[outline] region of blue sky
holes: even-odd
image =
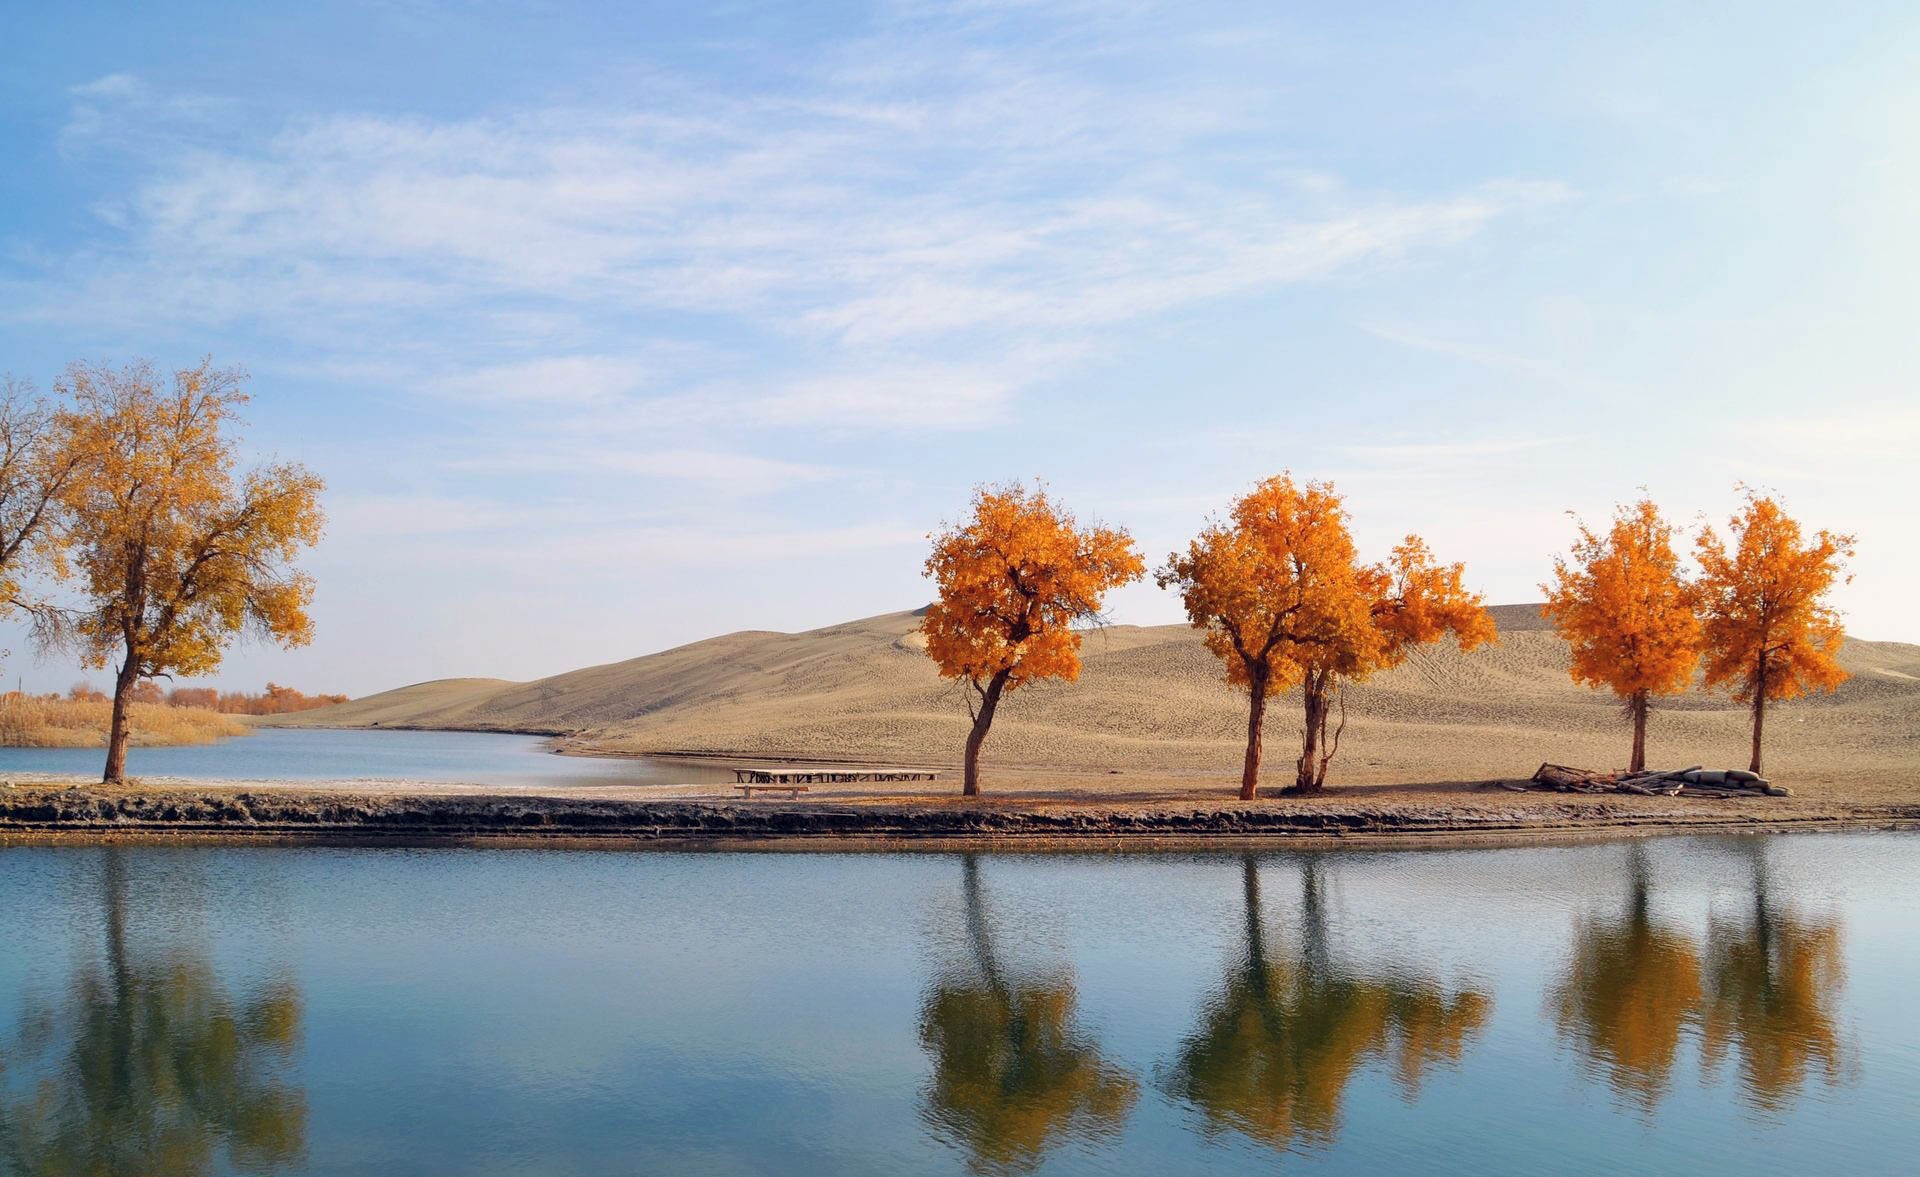
[[[1806,521],[1860,534],[1856,579],[1839,598],[1860,636],[1916,641],[1913,453],[1920,444],[1920,10],[1905,4],[1514,5],[903,2],[870,4],[555,5],[397,0],[386,4],[12,5],[0,33],[0,368],[48,387],[70,359],[218,360],[251,370],[254,450],[308,462],[330,481],[315,645],[297,653],[239,648],[219,680],[362,692],[440,675],[532,677],[742,628],[800,629],[923,603],[924,536],[983,480],[1042,476],[1081,513],[1129,526],[1157,560],[1254,479],[1283,469],[1337,480],[1372,551],[1417,530],[1495,601],[1533,599],[1575,511],[1596,518],[1644,485],[1681,521],[1726,515],[1739,480],[1777,488]],[[1116,597],[1118,621],[1178,621],[1175,601],[1147,585]],[[77,677],[70,661],[37,662],[15,631],[8,670],[46,688]]]

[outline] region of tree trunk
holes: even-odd
[[[1631,715],[1633,732],[1629,771],[1638,773],[1645,769],[1646,736],[1649,706],[1648,691],[1641,690],[1633,692],[1629,699],[1629,708]]]
[[[1296,766],[1296,780],[1293,790],[1299,792],[1317,791],[1323,783],[1320,747],[1324,732],[1329,701],[1327,696],[1326,679],[1320,672],[1309,671],[1302,684],[1305,712],[1302,754]]]
[[[970,797],[979,795],[979,754],[1009,676],[1007,671],[999,671],[991,678],[981,694],[980,705],[965,746],[963,789],[963,795]]]
[[[116,676],[112,707],[107,759],[103,775],[103,784],[123,783],[126,753],[130,734],[129,715],[133,691],[138,681],[138,666],[130,656],[123,664]]]
[[[983,978],[994,993],[1005,1004],[1010,1004],[1010,998],[998,962],[984,908],[979,878],[977,855],[968,852],[962,856],[963,880],[967,923],[977,965]]]
[[[1757,668],[1752,707],[1753,707],[1751,742],[1750,772],[1763,775],[1762,764],[1762,743],[1767,693],[1766,659],[1763,651]]]
[[[1249,801],[1257,798],[1258,779],[1263,753],[1263,728],[1267,702],[1268,673],[1263,670],[1249,675],[1250,703],[1246,746],[1240,795],[1240,800]]]
[[[1249,853],[1243,859],[1243,879],[1249,971],[1256,988],[1264,997],[1268,979],[1256,857]]]

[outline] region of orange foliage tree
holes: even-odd
[[[968,520],[935,535],[925,571],[935,580],[939,594],[922,621],[928,649],[942,676],[965,683],[973,724],[965,745],[963,793],[979,794],[978,756],[1004,692],[1046,678],[1077,679],[1080,667],[1078,625],[1099,619],[1104,594],[1143,575],[1144,563],[1127,531],[1096,526],[1080,527],[1073,516],[1053,503],[1043,489],[1012,484],[978,488]]]
[[[1848,677],[1836,660],[1844,638],[1840,616],[1824,599],[1835,584],[1848,580],[1843,561],[1853,556],[1854,536],[1821,531],[1804,543],[1800,524],[1786,514],[1777,500],[1747,489],[1745,506],[1730,519],[1731,549],[1709,526],[1697,540],[1697,556],[1702,572],[1699,588],[1704,616],[1706,685],[1732,684],[1735,699],[1752,705],[1750,772],[1761,773],[1765,707],[1769,700],[1795,698],[1810,689],[1831,691]]]
[[[140,362],[121,369],[77,364],[68,370],[61,388],[72,404],[60,417],[69,444],[81,458],[78,472],[65,489],[56,539],[80,580],[86,603],[69,626],[86,664],[99,669],[118,659],[104,782],[122,780],[128,739],[128,708],[141,679],[212,671],[219,664],[226,643],[239,632],[251,632],[293,647],[310,641],[313,580],[291,564],[300,551],[320,540],[319,478],[297,464],[275,464],[237,475],[236,413],[245,400],[239,372],[202,366],[177,372],[167,387],[150,364]]]
[[[1402,663],[1412,649],[1452,633],[1464,651],[1495,640],[1494,626],[1478,597],[1464,589],[1462,565],[1438,565],[1418,536],[1408,536],[1383,564],[1360,564],[1342,498],[1328,481],[1297,484],[1286,473],[1266,480],[1234,503],[1226,520],[1209,524],[1183,554],[1175,552],[1157,574],[1162,587],[1178,587],[1193,625],[1205,631],[1206,646],[1225,663],[1228,682],[1249,691],[1250,709],[1240,797],[1246,801],[1257,797],[1266,699],[1301,685],[1306,719],[1294,788],[1306,792],[1323,788],[1328,767],[1337,752],[1345,720],[1328,732],[1342,685]]]
[[[1684,692],[1700,660],[1701,627],[1691,586],[1684,580],[1672,542],[1673,529],[1649,498],[1616,510],[1612,528],[1603,537],[1582,523],[1569,557],[1556,557],[1553,584],[1541,586],[1549,598],[1541,610],[1571,647],[1570,675],[1577,683],[1608,687],[1621,699],[1633,727],[1629,771],[1644,770],[1650,697]]]

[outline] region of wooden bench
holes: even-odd
[[[739,784],[734,786],[743,793],[743,798],[750,799],[755,791],[764,792],[785,793],[789,800],[797,799],[798,794],[810,791],[808,786],[782,783],[778,784],[758,783],[760,784]]]

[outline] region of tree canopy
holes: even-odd
[[[936,535],[925,567],[939,593],[922,622],[928,652],[943,677],[960,680],[969,691],[974,723],[965,749],[965,794],[978,794],[978,754],[1003,693],[1044,678],[1077,679],[1080,669],[1081,625],[1099,618],[1105,593],[1142,576],[1145,566],[1128,532],[1091,524],[1084,527],[1041,488],[1013,484],[977,488],[967,520]]]
[[[1343,500],[1329,481],[1298,483],[1287,473],[1263,481],[1231,506],[1227,519],[1210,523],[1183,553],[1175,552],[1157,574],[1162,587],[1178,587],[1191,623],[1204,631],[1206,646],[1225,663],[1227,681],[1250,692],[1250,712],[1241,797],[1256,797],[1266,697],[1302,685],[1306,717],[1301,758],[1296,762],[1296,789],[1323,787],[1328,764],[1337,752],[1340,728],[1328,731],[1329,719],[1342,682],[1362,680],[1405,661],[1412,649],[1453,633],[1464,651],[1495,640],[1494,626],[1479,597],[1465,589],[1463,566],[1438,564],[1421,538],[1409,534],[1382,563],[1361,563]]]
[[[78,579],[84,600],[70,627],[86,665],[102,668],[117,660],[115,712],[104,779],[117,781],[123,773],[126,741],[125,706],[142,678],[206,673],[219,665],[227,643],[244,632],[294,647],[310,641],[313,580],[291,562],[322,536],[321,479],[296,463],[272,463],[244,473],[238,471],[237,412],[246,401],[240,372],[202,365],[174,373],[169,382],[144,361],[120,369],[75,364],[62,380],[68,403],[59,418],[79,465],[61,495],[63,510],[54,538]]]
[[[1832,690],[1848,677],[1837,661],[1844,637],[1840,616],[1826,600],[1832,587],[1849,579],[1843,562],[1853,556],[1854,537],[1822,530],[1806,541],[1800,524],[1773,498],[1748,489],[1743,507],[1730,518],[1730,547],[1710,526],[1698,537],[1699,593],[1704,616],[1705,680],[1708,686],[1731,685],[1735,699],[1752,704],[1751,772],[1761,773],[1765,707],[1770,701],[1794,698],[1810,690]]]
[[[1570,647],[1570,674],[1576,682],[1609,689],[1624,701],[1634,731],[1629,771],[1645,769],[1647,718],[1650,696],[1682,693],[1690,684],[1700,658],[1701,629],[1692,588],[1684,576],[1673,543],[1674,529],[1650,498],[1616,509],[1613,526],[1603,535],[1578,522],[1579,537],[1568,556],[1557,556],[1543,612]]]

